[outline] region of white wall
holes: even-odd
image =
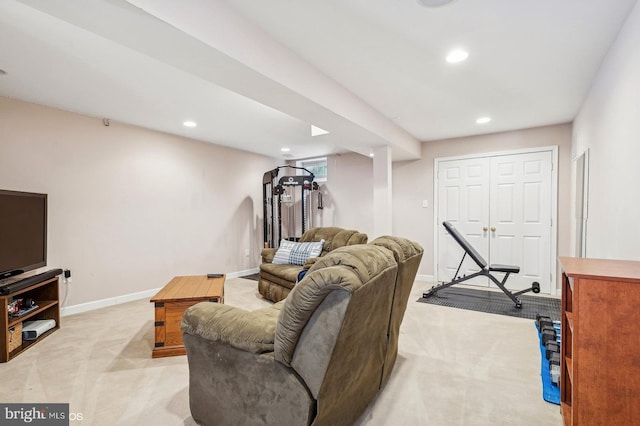
[[[373,179],[373,165],[372,158],[353,153],[331,155],[327,159],[328,173],[327,182],[319,184],[323,195],[324,209],[316,212],[314,219],[314,226],[336,226],[348,229],[354,229],[367,234],[371,237],[373,233]]]
[[[0,189],[49,193],[48,248],[48,267],[70,268],[73,275],[66,304],[70,306],[145,291],[163,286],[174,276],[215,272],[233,273],[258,267],[262,243],[262,175],[276,165],[274,159],[114,122],[107,128],[99,119],[0,97]],[[250,257],[244,257],[244,248],[250,248]]]
[[[638,186],[640,179],[640,51],[637,46],[640,39],[640,3],[636,5],[604,60],[589,93],[574,122],[572,154],[575,159],[588,148],[590,152],[589,177],[589,201],[587,227],[587,256],[598,258],[640,259],[640,227],[637,222],[640,215],[640,200]]]

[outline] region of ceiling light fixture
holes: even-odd
[[[489,117],[481,117],[476,120],[477,125],[478,124],[485,124],[490,122],[491,120],[491,118]]]
[[[193,121],[184,121],[183,124],[185,127],[189,127],[192,128],[197,127],[197,123]]]
[[[284,147],[280,149],[282,150],[280,151],[285,152],[289,152],[290,150],[290,148]]]
[[[446,60],[449,63],[458,63],[463,61],[467,59],[469,55],[467,51],[460,49],[456,49],[452,51],[447,55]]]
[[[311,125],[311,135],[313,136],[317,136],[330,133],[329,132],[323,129],[313,125]]]

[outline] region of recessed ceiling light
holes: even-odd
[[[317,136],[330,133],[328,131],[313,125],[311,125],[311,135],[313,136]]]
[[[290,148],[284,147],[280,149],[282,150],[280,151],[285,152],[289,152],[290,150]]]
[[[368,155],[373,158],[374,157],[374,153],[373,152]]]
[[[449,63],[458,63],[463,61],[467,59],[469,55],[468,52],[465,51],[461,49],[456,49],[452,51],[447,55],[446,60]]]
[[[197,127],[197,123],[193,121],[184,121],[183,124],[185,127],[189,127],[194,128],[192,127]]]
[[[491,118],[489,117],[481,117],[476,120],[477,125],[478,124],[485,124],[490,122],[491,120]]]

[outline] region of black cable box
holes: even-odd
[[[7,295],[18,291],[25,288],[33,285],[62,274],[62,269],[53,269],[39,274],[33,275],[5,285],[0,286],[0,295]]]

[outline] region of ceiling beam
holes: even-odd
[[[258,27],[245,19],[224,2],[217,0],[191,0],[178,2],[167,0],[84,0],[81,8],[65,0],[20,0],[25,4],[122,45],[304,121],[330,131],[321,140],[366,156],[379,146],[391,146],[394,161],[419,158],[421,150],[419,141],[352,93],[271,38]]]

